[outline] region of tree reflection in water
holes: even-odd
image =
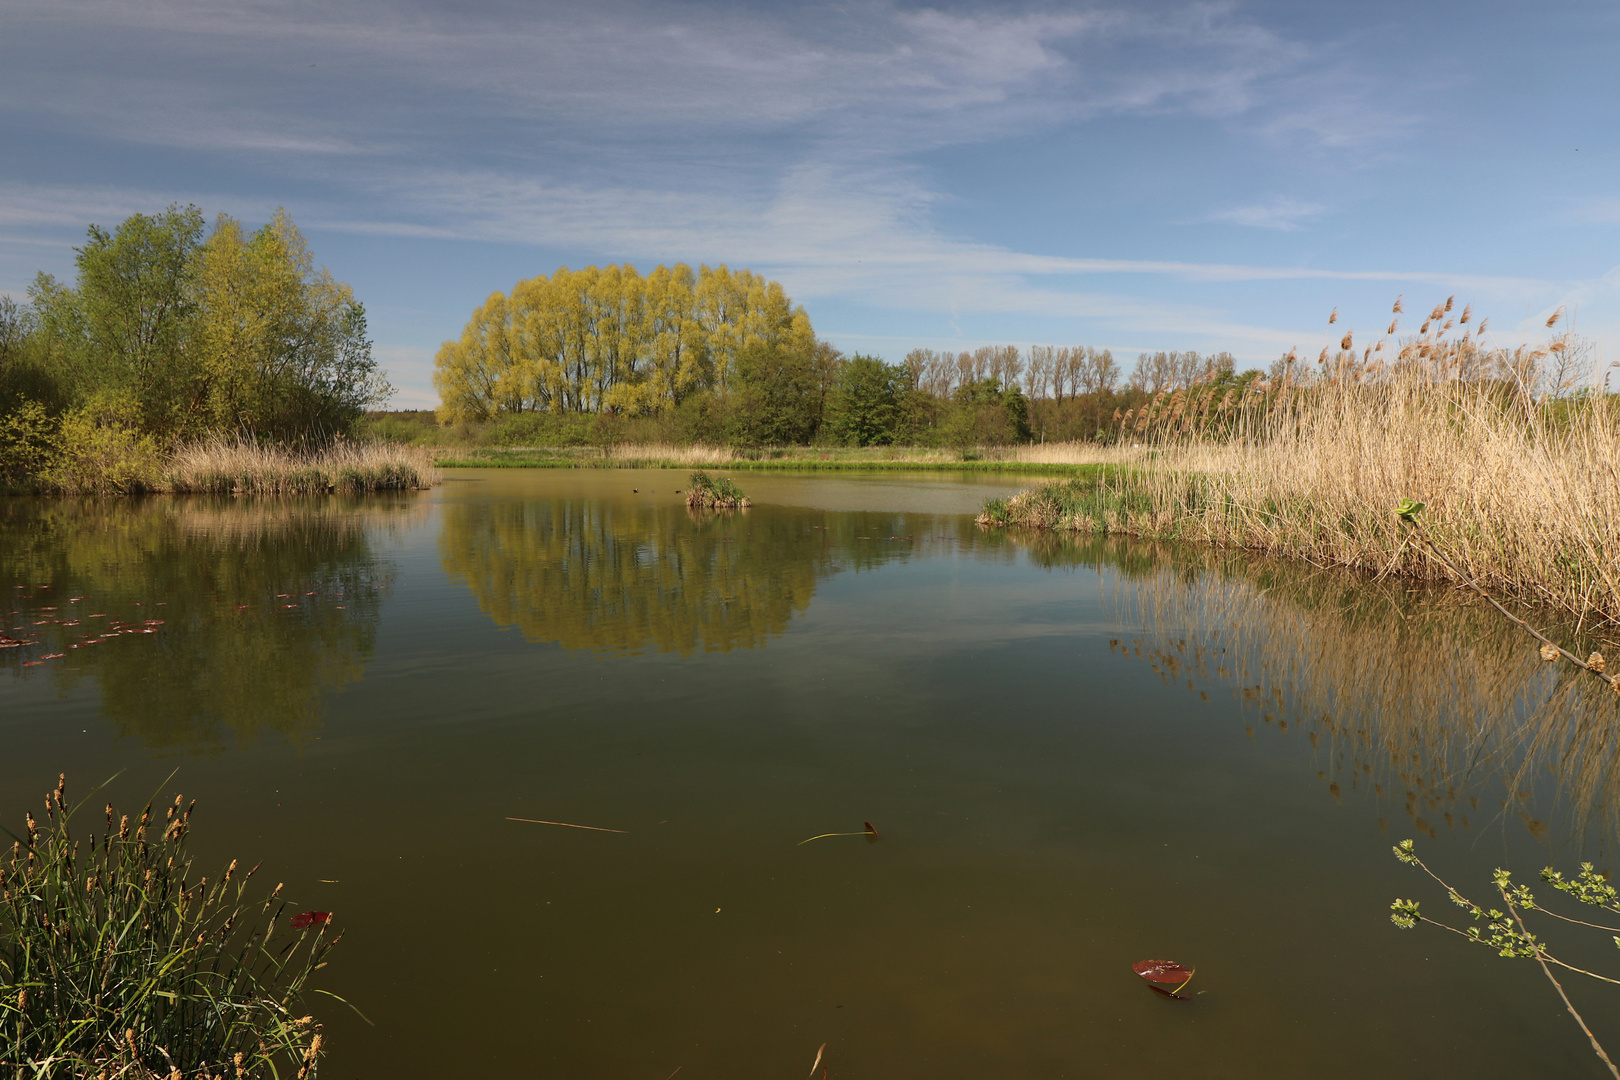
[[[785,631],[792,618],[808,609],[819,579],[844,568],[862,569],[916,552],[916,528],[935,527],[934,518],[916,515],[851,515],[773,508],[769,511],[714,512],[677,505],[558,498],[443,504],[440,559],[447,575],[468,585],[481,609],[500,626],[516,626],[528,641],[555,643],[569,649],[626,654],[648,649],[686,653],[756,647]]]
[[[359,679],[373,648],[379,604],[392,569],[373,553],[368,534],[412,514],[417,497],[409,495],[271,500],[160,499],[77,501],[0,500],[0,584],[10,602],[7,627],[37,634],[38,646],[0,651],[0,667],[16,678],[53,678],[64,693],[90,682],[99,694],[103,713],[120,731],[154,747],[217,753],[228,741],[273,732],[297,741],[320,726],[324,691]],[[154,633],[95,639],[107,623],[161,620]],[[27,666],[30,659],[58,654],[59,658]]]

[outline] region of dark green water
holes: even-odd
[[[1409,835],[1432,865],[1485,900],[1490,869],[1607,859],[1615,709],[1555,674],[1484,612],[1394,586],[1181,549],[984,535],[970,521],[982,499],[1021,486],[1006,478],[741,476],[755,507],[735,516],[693,515],[675,495],[679,472],[465,471],[431,493],[363,501],[0,503],[0,576],[12,636],[40,643],[0,651],[0,816],[16,821],[64,771],[80,794],[114,773],[112,801],[133,808],[162,784],[200,799],[193,835],[202,861],[261,860],[298,906],[333,910],[346,936],[320,984],[359,1006],[375,1026],[322,999],[331,1077],[803,1078],[823,1042],[829,1078],[1605,1076],[1538,969],[1429,930],[1397,932],[1386,917],[1392,897],[1419,896],[1438,916],[1449,906],[1388,850]],[[1186,1002],[1155,997],[1129,966],[1166,957],[1199,969]],[[1620,996],[1570,980],[1572,996],[1611,1047],[1620,1049]],[[882,835],[798,842],[872,821]],[[512,822],[509,816],[591,824],[618,834]],[[91,626],[147,628],[84,644]]]

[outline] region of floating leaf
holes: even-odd
[[[1132,964],[1132,970],[1150,984],[1175,984],[1176,990],[1180,990],[1190,981],[1195,971],[1176,962],[1165,960],[1143,960]],[[1174,997],[1174,992],[1169,992]],[[1154,986],[1156,990],[1160,987]]]
[[[824,1042],[818,1049],[810,1071],[809,1072],[809,1077],[813,1078],[817,1067],[821,1064],[827,1044]]]
[[[292,929],[299,930],[324,924],[332,917],[330,912],[313,910],[293,915],[288,923]]]

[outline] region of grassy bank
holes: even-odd
[[[1091,472],[1104,463],[1125,463],[1142,459],[1144,450],[1118,449],[1082,443],[980,448],[957,452],[928,448],[894,447],[842,448],[790,447],[741,452],[719,447],[658,444],[625,444],[604,448],[550,447],[514,448],[443,448],[435,463],[442,468],[723,468],[729,471],[772,470],[936,471],[1069,475]]]
[[[1539,398],[1499,382],[1445,382],[1407,375],[1366,382],[1345,380],[1277,397],[1265,411],[1255,411],[1219,440],[1194,433],[1164,439],[1132,468],[1050,484],[986,505],[980,524],[1195,540],[1331,565],[1447,582],[1458,578],[1446,561],[1493,592],[1615,624],[1620,618],[1620,406],[1602,394],[1572,399]],[[1393,510],[1405,498],[1426,503],[1418,526],[1405,523]]]

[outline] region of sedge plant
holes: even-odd
[[[305,912],[286,918],[280,883],[259,899],[249,896],[256,867],[240,874],[235,860],[214,877],[198,874],[186,848],[193,809],[178,796],[157,818],[150,803],[136,820],[105,807],[105,826],[80,830],[76,808],[65,803],[65,776],[46,797],[43,823],[30,813],[7,858],[0,860],[0,1066],[7,1075],[31,1079],[108,1077],[231,1080],[313,1076],[321,1053],[320,1025],[300,1007],[311,977],[341,935],[329,938],[330,912]]]

